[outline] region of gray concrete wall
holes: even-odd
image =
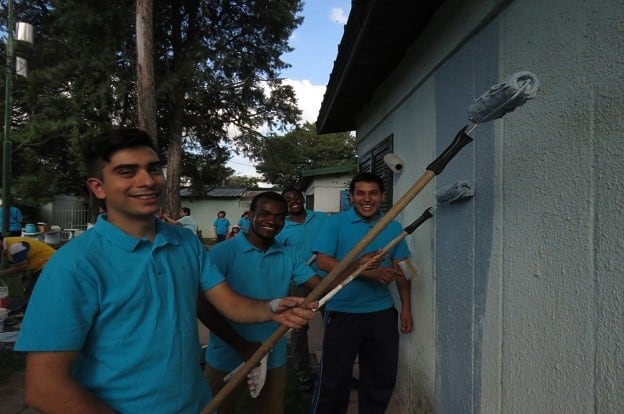
[[[400,220],[406,225],[434,202],[435,192],[458,180],[474,182],[477,196],[467,203],[439,207],[437,216],[408,239],[419,274],[412,287],[415,333],[401,339],[400,375],[395,397],[405,412],[472,413],[624,413],[624,311],[622,266],[624,262],[624,114],[623,0],[515,1],[447,1],[388,81],[381,85],[357,124],[358,150],[363,153],[390,134],[394,134],[395,152],[400,153],[407,167],[395,180],[395,199],[402,195],[466,122],[466,111],[473,99],[498,80],[519,70],[533,70],[543,83],[537,98],[498,121],[478,127],[474,141],[401,213]]]

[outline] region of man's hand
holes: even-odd
[[[382,284],[388,284],[394,281],[398,277],[403,277],[402,273],[398,270],[391,267],[380,267],[375,269],[366,271],[361,274],[370,279]]]
[[[309,303],[306,309],[298,307],[304,300],[304,298],[296,297],[285,297],[283,298],[274,300],[270,302],[270,307],[272,314],[272,320],[276,322],[284,325],[289,328],[298,329],[307,324],[309,320],[313,319],[315,310],[319,307],[317,301]]]
[[[411,332],[413,327],[413,321],[411,313],[409,309],[408,309],[404,306],[401,307],[400,318],[400,329],[401,333],[406,334]]]
[[[378,250],[373,252],[367,253],[359,257],[356,262],[358,268],[359,268],[365,265],[366,266],[366,270],[370,270],[378,268],[382,263],[386,256],[386,254],[382,254],[380,250]]]

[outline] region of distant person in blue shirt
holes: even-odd
[[[9,223],[9,231],[11,236],[21,236],[22,232],[22,225],[24,217],[21,211],[16,206],[10,206]],[[3,234],[3,217],[4,209],[0,204],[0,238]]]
[[[99,216],[94,228],[64,245],[47,263],[34,289],[15,349],[27,352],[25,398],[28,405],[43,412],[58,413],[170,413],[197,414],[211,399],[210,389],[200,369],[200,350],[197,326],[197,297],[202,296],[227,318],[243,323],[275,321],[296,329],[314,316],[313,311],[291,307],[302,301],[294,298],[255,300],[235,294],[215,267],[197,237],[187,230],[163,222],[155,218],[165,183],[159,158],[148,133],[134,128],[117,128],[98,135],[86,144],[85,162],[89,176],[87,186],[96,198],[107,201],[108,214]]]
[[[323,224],[328,216],[323,212],[316,212],[305,208],[305,201],[302,192],[296,188],[285,188],[282,193],[288,204],[288,213],[283,230],[276,236],[276,240],[287,246],[293,246],[300,249],[313,270],[318,271],[312,251],[312,246]],[[291,332],[290,337],[292,348],[293,363],[297,376],[299,391],[309,391],[312,387],[312,381],[311,364],[308,343],[308,327],[306,326],[298,330]],[[303,285],[291,284],[289,295],[305,297],[310,293],[310,289]]]
[[[230,223],[226,217],[226,211],[219,211],[217,217],[214,221],[213,224],[216,236],[216,242],[218,243],[225,240],[229,232]]]
[[[179,218],[176,220],[172,219],[168,214],[163,215],[164,219],[169,223],[179,225],[191,231],[196,235],[198,234],[198,225],[196,221],[191,217],[191,209],[187,207],[182,207],[179,212]]]
[[[288,294],[290,283],[301,284],[309,280],[315,273],[306,263],[306,259],[299,249],[281,244],[274,238],[283,228],[287,211],[287,203],[282,196],[274,192],[262,192],[252,199],[250,218],[251,224],[248,231],[214,246],[209,253],[212,260],[234,291],[247,297],[259,299],[280,297]],[[266,341],[278,326],[274,323],[242,324],[230,321],[231,331],[226,338],[211,332],[206,353],[206,373],[214,394],[224,386],[223,377],[247,359],[248,352],[255,348],[252,344]],[[284,403],[287,374],[286,357],[286,340],[284,336],[274,347],[268,357],[266,382],[257,398],[253,399],[248,412],[256,414],[282,414],[284,410]],[[236,404],[245,388],[242,384],[236,391],[229,395],[219,408],[219,414],[236,414]],[[207,315],[216,315],[214,310]],[[231,347],[227,344],[239,344]],[[202,307],[200,301],[200,316]]]
[[[385,413],[395,386],[398,361],[399,331],[405,334],[411,332],[413,323],[410,300],[410,284],[399,269],[398,262],[410,256],[405,239],[401,241],[389,251],[380,265],[365,271],[336,294],[326,305],[322,358],[320,372],[310,409],[310,414],[346,413],[349,403],[353,363],[358,355],[359,369],[358,405],[360,413]],[[315,241],[313,249],[317,254],[317,264],[322,270],[331,271],[375,225],[383,214],[379,210],[385,194],[384,184],[379,176],[371,173],[357,173],[350,183],[349,191],[352,208],[346,211],[329,217]],[[391,221],[365,249],[363,253],[378,251],[398,236],[403,231],[398,221]],[[389,285],[395,281],[400,301],[400,313],[396,311]]]
[[[249,217],[249,211],[245,211],[241,216],[238,222],[238,224],[240,227],[241,231],[246,232],[249,228],[250,224]]]

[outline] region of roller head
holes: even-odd
[[[522,71],[514,74],[509,78],[503,82],[493,86],[476,100],[470,107],[468,111],[468,118],[473,122],[477,124],[487,122],[501,117],[531,99],[535,97],[539,86],[539,82],[536,76],[532,73],[528,71]]]
[[[454,203],[459,201],[468,199],[474,196],[474,189],[472,183],[468,181],[459,181],[448,187],[440,190],[436,195],[437,202],[440,204]]]

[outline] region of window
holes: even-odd
[[[393,135],[391,135],[375,146],[372,150],[360,157],[359,171],[364,172],[372,172],[378,175],[383,181],[385,186],[386,194],[384,202],[382,203],[381,210],[385,212],[392,206],[393,200],[393,173],[383,160],[384,156],[389,153],[392,153],[393,141]]]

